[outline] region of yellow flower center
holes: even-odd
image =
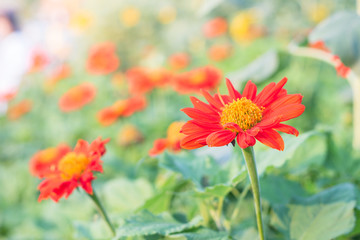
[[[50,162],[56,157],[57,153],[57,149],[55,148],[50,148],[43,150],[40,152],[40,156],[39,161],[43,163],[46,163]]]
[[[206,76],[205,72],[201,71],[198,71],[194,72],[192,76],[190,78],[190,82],[194,84],[199,84],[205,81],[206,77]]]
[[[70,180],[71,179],[75,176],[75,177],[79,177],[87,167],[90,161],[91,160],[84,155],[86,154],[79,154],[72,152],[70,152],[61,159],[59,163],[58,168],[61,173],[61,175],[62,179],[66,180]]]
[[[235,123],[243,130],[247,130],[251,128],[259,122],[261,121],[262,117],[262,113],[264,109],[263,107],[259,108],[255,103],[245,97],[241,97],[243,98],[235,100],[232,103],[226,104],[221,114],[221,119],[220,121],[222,125],[229,123]]]

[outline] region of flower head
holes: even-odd
[[[64,144],[60,144],[59,146],[45,149],[40,151],[33,155],[33,156],[30,160],[29,164],[30,168],[30,173],[35,176],[42,178],[53,173],[60,159],[64,156],[69,152],[72,151],[70,147]]]
[[[118,133],[117,137],[117,141],[118,145],[123,146],[129,146],[136,143],[141,142],[144,138],[143,134],[140,132],[136,126],[131,124],[126,124],[128,125],[124,125]]]
[[[146,98],[142,96],[135,96],[127,99],[119,100],[114,103],[114,104],[99,111],[97,115],[98,121],[104,126],[108,126],[112,124],[120,117],[128,117],[135,113],[135,112],[143,110],[146,106],[147,105]]]
[[[8,108],[7,113],[7,117],[11,120],[16,120],[23,116],[25,114],[31,111],[33,104],[31,100],[27,99],[25,99],[14,105],[12,105]]]
[[[208,52],[208,55],[211,60],[217,61],[221,61],[226,59],[227,58],[231,55],[232,48],[230,45],[226,44],[216,44],[211,47]]]
[[[60,109],[64,112],[69,112],[77,110],[81,108],[85,105],[91,102],[94,98],[96,94],[96,89],[94,85],[90,83],[86,82],[74,87],[69,90],[61,97],[59,101],[59,105]]]
[[[44,152],[39,154],[51,155],[46,157],[48,157],[54,161],[51,168],[45,167],[50,172],[41,171],[41,176],[45,178],[38,187],[40,194],[38,199],[39,201],[50,198],[56,202],[63,197],[67,198],[72,193],[75,188],[80,187],[84,189],[87,193],[92,194],[93,192],[91,183],[95,178],[93,172],[103,172],[102,163],[100,157],[106,153],[105,145],[110,139],[103,140],[99,137],[90,144],[84,140],[80,139],[74,149],[75,150],[69,151],[68,149],[64,149],[61,155],[52,155],[54,150],[55,149],[48,149]]]
[[[129,92],[135,95],[144,94],[152,90],[156,87],[163,87],[168,83],[171,78],[171,73],[168,71],[162,68],[149,69],[141,67],[133,67],[126,72],[126,76],[128,80],[129,86]]]
[[[206,38],[212,38],[220,36],[226,33],[227,29],[227,20],[221,17],[217,17],[207,22],[203,27],[203,32]]]
[[[87,62],[87,66],[86,66],[89,73],[96,75],[103,75],[108,74],[115,71],[119,66],[120,65],[120,61],[115,52],[116,48],[114,44],[109,42],[104,42],[106,43],[101,43],[92,47],[90,50],[89,56]]]
[[[218,86],[222,76],[222,74],[220,70],[214,67],[210,66],[205,67],[197,68],[190,71],[178,74],[173,77],[173,86],[176,91],[182,94],[185,94],[195,92],[200,92],[200,89],[211,90]]]
[[[185,53],[177,53],[172,55],[171,55],[168,60],[169,64],[171,68],[171,69],[176,70],[181,70],[185,68],[189,65],[190,59],[189,55]]]
[[[188,149],[196,149],[204,146],[217,147],[226,145],[236,140],[238,144],[241,148],[246,148],[255,144],[257,140],[270,147],[280,150],[284,150],[284,142],[278,131],[298,136],[298,132],[294,127],[281,123],[301,115],[305,111],[305,106],[301,104],[302,98],[301,94],[287,94],[287,92],[283,87],[287,81],[286,77],[278,83],[269,83],[258,95],[256,85],[249,80],[246,85],[242,94],[235,90],[230,80],[225,81],[230,95],[224,95],[216,94],[212,97],[207,91],[202,91],[205,98],[210,104],[207,104],[194,97],[190,97],[195,108],[185,108],[181,110],[193,119],[182,127],[181,132],[187,136],[181,140],[181,147]]]
[[[176,122],[173,122],[168,128],[167,132],[167,136],[168,137],[155,140],[154,143],[153,148],[149,151],[149,155],[151,156],[155,156],[161,153],[166,149],[167,149],[173,152],[177,152],[181,149],[180,144],[181,139],[185,137],[185,135],[181,133],[180,132],[181,129],[185,122],[179,121]]]

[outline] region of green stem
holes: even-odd
[[[96,206],[98,211],[105,221],[111,230],[112,233],[114,237],[116,234],[115,230],[105,210],[96,194],[94,190],[93,193],[94,194],[88,194],[88,196],[92,199]]]
[[[254,152],[252,146],[249,147],[244,149],[242,149],[244,158],[246,163],[249,176],[252,190],[253,192],[254,201],[256,216],[258,229],[260,237],[260,240],[264,240],[265,239],[264,234],[264,230],[261,211],[260,187],[256,166]]]

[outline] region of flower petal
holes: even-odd
[[[255,137],[256,139],[265,145],[266,145],[272,148],[282,151],[284,150],[284,142],[280,134],[274,130],[272,129],[266,129],[261,132],[258,133]]]
[[[230,97],[235,100],[236,99],[240,99],[242,97],[240,93],[236,90],[231,82],[227,77],[226,79],[226,86],[227,86]]]
[[[218,115],[210,114],[205,113],[197,109],[191,108],[185,108],[180,110],[182,111],[186,114],[191,118],[195,119],[199,121],[206,122],[214,123],[218,123],[220,118]]]
[[[195,108],[203,112],[210,113],[217,113],[215,109],[211,106],[201,101],[195,97],[191,96],[190,99],[194,107]]]
[[[201,90],[201,92],[204,97],[208,102],[211,106],[215,107],[219,112],[223,106],[223,105],[220,101],[216,101],[216,99],[211,96],[207,91]]]
[[[300,116],[304,111],[305,110],[305,106],[301,104],[289,104],[291,105],[286,105],[275,110],[269,113],[265,116],[264,115],[264,120],[268,118],[272,118],[277,116],[281,116],[281,118],[280,122],[286,121],[293,118]]]
[[[253,82],[249,80],[245,86],[245,87],[242,94],[244,98],[245,97],[253,101],[255,99],[257,91],[257,87]]]
[[[252,136],[251,136],[245,132],[241,133],[240,132],[237,136],[237,142],[241,149],[242,148],[247,148],[247,147],[255,145],[256,141],[254,137]]]
[[[299,135],[299,133],[297,129],[289,125],[283,124],[279,124],[272,128],[278,131],[285,132],[283,133],[291,134],[297,136]]]
[[[221,130],[210,134],[206,139],[206,142],[209,147],[218,147],[226,145],[230,143],[236,137],[236,133],[232,131],[228,130]]]
[[[255,99],[254,102],[259,106],[264,106],[270,103],[271,103],[272,98],[278,94],[282,89],[282,87],[286,84],[287,80],[287,79],[285,76],[279,83],[275,84],[270,84],[263,89],[260,93]]]

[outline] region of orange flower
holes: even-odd
[[[120,65],[120,61],[115,52],[116,48],[114,44],[113,43],[105,42],[106,43],[101,43],[96,45],[91,48],[87,62],[87,66],[86,66],[89,73],[96,75],[103,75],[108,74],[115,71],[119,66]]]
[[[256,85],[249,80],[246,85],[242,94],[235,90],[231,82],[227,79],[226,83],[230,95],[222,95],[216,94],[212,96],[206,91],[201,92],[209,104],[203,102],[194,97],[190,97],[195,108],[185,108],[181,110],[193,119],[189,121],[182,127],[181,132],[188,136],[181,140],[181,147],[188,149],[196,149],[204,146],[215,147],[223,146],[231,143],[235,144],[235,138],[240,148],[246,148],[255,144],[257,140],[272,148],[280,150],[284,150],[284,142],[278,131],[297,136],[298,132],[294,127],[280,123],[299,116],[305,111],[305,106],[301,104],[302,98],[301,94],[287,94],[287,92],[283,87],[287,81],[286,77],[278,83],[269,83],[258,95]]]
[[[161,153],[166,149],[171,150],[169,151],[175,152],[179,151],[181,149],[180,144],[181,139],[185,137],[185,135],[179,132],[185,123],[180,121],[178,122],[174,122],[168,127],[167,134],[167,138],[158,139],[154,141],[154,145],[152,149],[148,152],[150,156],[155,156]]]
[[[92,194],[93,192],[91,183],[95,178],[92,172],[103,172],[102,163],[100,157],[105,154],[105,145],[110,139],[103,140],[99,137],[90,144],[84,140],[79,139],[73,151],[68,152],[60,158],[51,170],[51,174],[43,173],[44,179],[38,187],[40,194],[38,200],[39,201],[50,198],[56,202],[63,197],[67,198],[72,193],[75,188],[80,187],[84,189],[87,193]]]
[[[185,94],[193,92],[199,92],[200,89],[209,90],[213,89],[218,86],[222,76],[222,74],[220,70],[214,67],[209,66],[194,69],[188,72],[177,74],[173,79],[173,86],[176,91],[182,94]]]
[[[45,66],[49,63],[49,59],[47,55],[44,51],[40,50],[36,49],[38,50],[34,50],[31,55],[31,64],[29,72],[32,73],[37,72],[43,70]]]
[[[99,111],[97,115],[98,121],[104,126],[108,126],[112,124],[120,117],[128,117],[135,113],[136,112],[144,109],[147,105],[146,98],[142,96],[136,96],[130,98],[116,101],[112,106],[108,107],[105,108]]]
[[[69,112],[77,110],[81,108],[85,105],[91,102],[94,98],[96,94],[96,89],[94,85],[90,83],[86,82],[74,87],[69,90],[61,97],[59,101],[59,105],[60,109],[64,112]]]
[[[143,136],[139,130],[134,125],[130,124],[123,126],[121,130],[120,130],[118,134],[117,141],[118,145],[123,146],[128,146],[139,142],[143,140]]]
[[[190,59],[189,55],[185,53],[176,53],[178,54],[174,54],[169,57],[168,61],[171,68],[171,69],[175,70],[175,71],[184,69],[185,68],[189,65]]]
[[[130,69],[126,72],[126,76],[128,80],[129,86],[129,91],[130,93],[135,95],[147,93],[156,87],[162,87],[166,85],[169,81],[171,77],[171,76],[170,72],[166,70],[161,68],[157,69],[148,69],[140,67],[135,67]]]
[[[16,120],[20,118],[20,117],[29,112],[32,108],[32,101],[27,99],[25,100],[23,100],[15,105],[9,107],[8,112],[7,110],[7,115],[10,120]]]
[[[59,160],[69,152],[71,151],[70,147],[64,144],[60,144],[59,146],[52,148],[48,148],[44,150],[42,150],[36,153],[31,159],[29,163],[30,167],[30,173],[35,176],[41,178],[45,177],[46,175],[50,175],[54,172]]]
[[[220,36],[226,33],[227,29],[227,20],[221,17],[217,17],[207,22],[203,27],[203,32],[206,38],[212,38]]]
[[[216,44],[211,47],[208,52],[208,55],[211,60],[217,61],[221,61],[226,59],[227,58],[231,55],[231,51],[232,49],[230,45],[226,44]]]

